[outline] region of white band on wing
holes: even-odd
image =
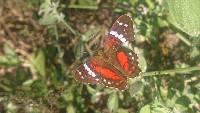
[[[119,34],[115,31],[110,31],[110,34],[114,36],[114,37],[119,39],[121,42],[125,43],[127,41],[125,37],[121,34]]]
[[[96,74],[88,67],[86,63],[83,64],[85,65],[83,65],[86,70],[87,70],[88,74],[92,76],[92,77],[96,77]]]

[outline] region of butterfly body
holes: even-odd
[[[122,90],[126,88],[127,86],[127,80],[128,78],[132,78],[138,75],[139,71],[137,59],[138,59],[136,54],[131,50],[127,49],[122,46],[125,43],[132,41],[132,37],[134,36],[131,18],[127,15],[121,15],[113,25],[110,30],[109,34],[105,37],[104,46],[103,50],[97,52],[94,56],[90,58],[73,71],[75,79],[84,83],[97,84],[104,84],[105,86],[112,87]]]

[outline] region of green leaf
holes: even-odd
[[[155,100],[154,103],[151,104],[151,113],[168,113],[173,111],[161,102],[157,100]]]
[[[130,112],[126,109],[123,109],[121,108],[116,111],[119,113],[128,113]]]
[[[100,28],[98,27],[94,28],[92,28],[87,31],[87,32],[82,35],[82,40],[85,42],[89,41],[89,40],[95,36],[100,30]]]
[[[28,93],[33,96],[33,95],[36,96],[40,97],[43,96],[47,96],[48,95],[48,91],[46,83],[44,80],[35,80],[31,85],[31,91],[33,92],[26,92]]]
[[[25,81],[21,84],[24,86],[30,86],[32,84],[34,84],[32,83],[36,80],[32,79],[30,79]]]
[[[152,0],[145,0],[147,4],[150,9],[154,9],[155,5],[153,1],[152,3]]]
[[[169,15],[168,20],[175,26],[181,30],[189,35],[194,37],[198,37],[200,34],[200,0],[167,0],[166,2],[166,6],[169,12]]]
[[[0,83],[0,86],[1,90],[4,89],[2,90],[8,92],[14,90],[12,88],[6,85]],[[2,82],[2,81],[1,80],[1,82]]]
[[[77,1],[71,0],[70,1],[70,2],[68,6],[68,8],[84,9],[97,10],[98,8],[98,4],[96,0],[79,0],[77,4]]]
[[[9,46],[6,44],[5,44],[3,49],[6,55],[11,55],[12,56],[16,55],[15,51]]]
[[[180,97],[176,100],[176,104],[178,104],[184,108],[185,108],[189,107],[189,103],[190,105],[191,103],[190,99],[186,96],[182,96]]]
[[[86,0],[82,1],[84,0],[79,0],[79,4],[81,5],[85,5],[88,6],[89,4],[89,6],[93,5],[97,5],[97,1],[95,0]]]
[[[110,112],[115,113],[117,110],[119,105],[118,100],[119,102],[118,97],[118,96],[116,92],[114,92],[110,94],[108,100],[107,104],[108,108],[110,111]]]
[[[147,67],[147,63],[145,58],[143,54],[143,50],[138,48],[134,48],[134,49],[138,56],[139,68],[143,71],[141,72],[146,72]]]
[[[195,47],[193,47],[191,52],[190,53],[190,57],[193,58],[199,56],[200,54],[199,50]]]
[[[144,106],[140,109],[139,113],[151,113],[150,106],[151,105],[146,105]]]
[[[1,56],[0,57],[0,65],[5,66],[13,66],[18,64],[19,62],[18,56],[15,52],[13,48],[12,48],[6,44],[5,43],[3,49],[5,54]]]
[[[45,67],[46,69],[45,64],[45,59],[44,52],[41,50],[39,50],[39,51],[33,54],[32,59],[32,63],[35,68],[39,73],[40,75],[45,76],[46,72],[46,71]]]
[[[139,1],[135,0],[130,0],[130,4],[133,6],[137,5],[137,2]]]
[[[77,45],[75,46],[74,51],[76,59],[81,59],[79,58],[83,57],[84,53],[84,45],[83,41],[79,41]]]
[[[153,103],[145,105],[146,106],[142,107],[139,113],[177,113],[173,110],[175,109],[172,109],[161,103],[161,102],[157,100],[156,99]]]
[[[51,2],[51,0],[45,0],[44,4],[43,2],[41,6],[40,5],[39,15],[42,17],[39,19],[39,23],[42,25],[51,25],[57,23],[55,22],[59,22],[64,19],[64,15],[63,14],[58,12],[57,10],[59,6],[59,2]]]
[[[6,109],[8,113],[15,113],[17,110],[17,105],[16,105],[11,102],[10,102],[6,105]]]
[[[141,80],[136,80],[132,79],[134,80],[130,85],[129,92],[131,97],[133,97],[137,94],[142,91],[144,85],[143,84]]]
[[[93,95],[94,94],[95,96],[96,90],[91,87],[92,86],[87,85],[87,89],[89,93]]]
[[[66,102],[73,101],[74,97],[74,95],[70,92],[68,92],[62,96],[63,98]]]
[[[66,113],[76,113],[75,110],[74,106],[72,104],[69,104],[68,106],[67,104]]]

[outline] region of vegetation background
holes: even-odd
[[[200,113],[200,16],[200,0],[102,0],[59,0],[55,1],[45,0],[0,0],[0,113],[92,113],[112,113],[110,112],[124,113]],[[129,88],[123,92],[97,85],[84,85],[74,80],[71,72],[73,66],[81,62],[93,54],[97,49],[102,47],[101,41],[112,24],[119,16],[126,13],[131,13],[135,24],[136,39],[133,45],[139,56],[140,65],[142,72],[139,76],[129,81]]]

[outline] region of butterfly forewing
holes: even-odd
[[[110,31],[105,39],[105,47],[113,47],[111,46],[116,45],[120,44],[120,45],[124,43],[132,41],[132,40],[134,36],[133,25],[131,17],[126,14],[121,16],[114,22],[114,23],[110,30]]]

